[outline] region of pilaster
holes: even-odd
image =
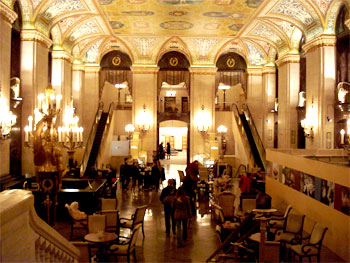
[[[300,85],[300,56],[295,54],[287,54],[276,61],[278,68],[278,148],[297,148],[297,141],[298,121],[297,116],[298,96]]]
[[[328,148],[329,149],[334,147],[334,122],[330,122],[329,120],[334,120],[334,109],[336,80],[336,36],[328,35],[323,35],[306,43],[303,47],[306,54],[306,114],[310,111],[312,103],[317,115],[313,117],[318,121],[315,121],[314,134],[313,140],[307,139],[306,144],[306,148],[311,149],[321,148],[322,149]]]
[[[153,151],[157,149],[157,74],[160,68],[155,65],[151,65],[147,66],[143,65],[135,65],[130,68],[133,74],[133,78],[132,93],[133,97],[132,114],[133,123],[136,129],[139,129],[138,125],[142,122],[147,120],[142,119],[142,115],[146,114],[150,125],[149,130],[141,134],[141,149],[139,149],[139,154],[142,150],[142,152],[147,152],[147,159],[151,160]]]
[[[215,79],[217,68],[215,67],[190,67],[189,70],[191,75],[190,100],[190,156],[191,162],[198,155],[202,156],[209,152],[210,155],[210,149],[206,149],[206,145],[210,148],[210,144],[207,145],[205,139],[197,129],[198,122],[205,122],[209,126],[208,133],[215,133]]]
[[[72,69],[72,90],[73,106],[77,109],[76,113],[80,120],[84,119],[83,118],[83,96],[85,73],[85,68],[83,64],[77,61],[76,60],[73,64]]]
[[[33,112],[37,104],[37,96],[39,93],[43,93],[48,84],[48,50],[52,43],[52,41],[40,32],[32,29],[23,29],[21,32],[21,91],[22,97],[27,98],[23,100],[22,113],[22,125],[21,123],[22,130],[28,123],[28,117],[33,115]],[[34,173],[32,149],[23,146],[22,159],[22,173],[30,172]]]

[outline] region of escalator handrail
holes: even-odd
[[[252,116],[252,115],[247,104],[243,104],[242,107],[244,112],[247,112],[251,124],[250,126],[254,140],[258,150],[261,157],[262,162],[264,166],[265,171],[266,169],[266,153],[264,145],[260,137],[253,119]]]
[[[101,114],[103,110],[104,104],[101,100],[99,103],[99,104],[94,120],[89,133],[89,136],[85,145],[85,148],[81,163],[80,171],[80,175],[83,176],[84,174],[88,163],[89,155],[90,154],[94,139],[94,136],[96,132],[99,119],[101,118]]]

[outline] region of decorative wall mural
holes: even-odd
[[[251,43],[251,42],[244,40],[244,42],[248,49],[250,64],[253,65],[262,65],[266,64],[266,61],[264,56],[261,50]]]
[[[131,4],[142,4],[146,2],[146,0],[126,0]]]
[[[154,12],[150,11],[122,11],[123,14],[131,16],[149,16],[154,15]]]
[[[149,23],[147,22],[141,21],[137,21],[133,23],[135,28],[142,29],[150,28],[149,27]]]
[[[286,21],[283,21],[275,19],[271,19],[281,30],[282,31],[287,35],[289,39],[290,39],[293,32],[295,28],[296,27],[292,24]]]
[[[193,24],[189,22],[185,21],[167,21],[160,24],[160,25],[163,29],[172,30],[185,30],[189,29],[193,27]]]
[[[178,10],[174,11],[169,12],[169,15],[172,16],[178,16],[176,17],[181,16],[189,14],[188,13],[184,11]]]
[[[131,38],[131,39],[137,48],[141,56],[149,56],[149,53],[157,39],[158,38],[151,38],[142,37],[138,38]]]
[[[264,0],[246,0],[246,3],[248,7],[253,8],[258,8],[260,5]]]
[[[43,1],[41,0],[31,0],[32,4],[34,9],[36,9],[36,7]]]
[[[262,47],[267,54],[269,53],[270,45],[270,44],[264,41],[258,40],[253,40],[256,42]]]
[[[332,2],[334,0],[312,0],[312,2],[314,2],[318,7],[324,16],[326,13],[328,8]]]
[[[241,18],[246,17],[244,16],[246,15],[237,13],[223,12],[207,12],[202,14],[204,15],[202,16],[213,17],[230,18]]]
[[[77,29],[70,35],[69,40],[73,42],[75,40],[84,35],[92,34],[93,33],[97,33],[100,31],[98,27],[98,26],[95,21],[88,21],[88,22],[82,25]]]
[[[94,44],[86,51],[85,58],[83,60],[84,62],[93,63],[97,62],[98,55],[99,53],[99,49],[102,42],[102,40],[99,40]]]
[[[76,17],[71,17],[64,19],[59,22],[59,26],[61,30],[62,34],[63,34],[73,25],[79,21],[79,18],[80,20],[82,16],[74,16]]]
[[[299,20],[304,24],[309,27],[314,21],[314,19],[308,11],[301,3],[296,0],[282,0],[280,4],[273,11],[273,12],[282,14],[290,16],[295,19]]]
[[[110,21],[110,25],[111,25],[113,29],[119,29],[125,26],[124,25],[124,24],[120,22],[116,21]]]
[[[264,24],[259,24],[251,33],[252,35],[256,35],[261,37],[266,38],[274,42],[278,45],[280,45],[282,41],[281,39],[273,29],[268,26]]]
[[[99,3],[102,5],[107,5],[112,4],[114,0],[99,0]]]
[[[170,5],[176,5],[193,4],[197,4],[203,2],[203,0],[158,0],[159,3]]]
[[[75,10],[81,10],[85,9],[84,5],[78,0],[58,0],[53,3],[50,6],[45,12],[43,16],[45,19],[50,20],[54,17],[65,12],[67,12]]]
[[[200,56],[204,57],[207,56],[214,46],[218,41],[218,39],[207,39],[197,38],[193,38],[191,39],[194,44],[194,45]]]
[[[239,31],[243,26],[243,24],[231,24],[233,25],[229,26],[229,29],[233,31]]]

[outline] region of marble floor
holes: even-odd
[[[136,207],[147,204],[148,208],[146,213],[144,226],[145,230],[145,239],[142,241],[142,235],[139,236],[137,241],[136,256],[138,262],[203,262],[217,249],[218,241],[215,232],[215,227],[211,217],[208,197],[202,197],[197,204],[197,216],[193,217],[189,228],[188,239],[181,248],[177,248],[176,237],[165,233],[165,227],[163,207],[159,199],[161,188],[158,193],[154,190],[143,190],[135,192],[129,191],[121,191],[118,189],[117,194],[118,204],[118,208],[122,217],[129,217],[134,212]],[[179,186],[179,180],[177,170],[185,170],[184,156],[172,157],[171,160],[161,160],[166,172],[166,179],[175,178],[177,182]],[[56,230],[68,239],[70,234],[70,222],[67,214],[67,220],[63,220],[55,225]],[[326,248],[322,250],[321,262],[342,262],[339,258]],[[86,232],[84,231],[76,231],[72,240],[82,240]],[[126,257],[119,257],[117,262],[126,262]],[[83,257],[88,262],[87,251]],[[114,257],[109,260],[114,262]],[[231,262],[229,259],[225,262]],[[220,259],[219,262],[224,262]]]

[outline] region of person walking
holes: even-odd
[[[157,190],[155,191],[158,191],[159,187],[160,171],[157,163],[159,161],[153,161],[152,166],[151,174],[152,180],[153,188]]]
[[[179,188],[173,201],[173,204],[174,218],[176,222],[177,247],[182,247],[184,241],[188,240],[187,239],[187,227],[188,221],[191,217],[192,215],[190,202],[188,198],[187,198],[184,190],[183,187],[179,187]]]
[[[166,150],[167,156],[167,160],[170,160],[171,151],[171,147],[169,142],[167,142],[167,146]]]
[[[130,167],[128,163],[128,158],[124,158],[124,165],[123,163],[120,167],[120,178],[122,185],[122,190],[124,191],[128,189],[128,187],[130,180]]]
[[[163,189],[160,196],[160,201],[163,203],[164,207],[165,222],[166,230],[166,234],[170,234],[170,228],[172,228],[172,231],[175,236],[176,232],[176,227],[174,218],[174,214],[172,208],[172,204],[174,199],[176,195],[176,183],[175,179],[169,179],[168,182],[168,186]]]
[[[135,193],[138,188],[137,187],[139,186],[137,186],[140,180],[141,174],[140,176],[139,165],[137,158],[133,160],[133,165],[131,167],[132,186],[132,192]]]

